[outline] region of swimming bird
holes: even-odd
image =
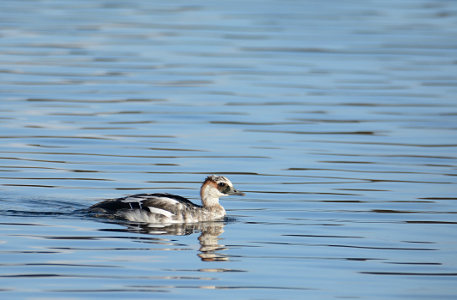
[[[220,220],[225,217],[226,212],[219,202],[220,197],[232,195],[243,195],[245,194],[235,189],[229,179],[223,176],[210,175],[206,178],[201,187],[200,194],[202,205],[198,205],[181,196],[166,193],[140,194],[102,201],[90,207],[89,212],[93,213],[98,217],[105,217],[117,219],[123,219],[135,222],[152,223],[192,223],[204,221],[211,221]]]

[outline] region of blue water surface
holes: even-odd
[[[0,5],[0,239],[0,298],[10,299],[455,299],[457,268],[457,178],[457,4],[453,1],[224,1],[54,1],[3,1]],[[169,226],[137,224],[93,218],[82,211],[102,199],[146,192],[169,192],[184,196],[199,204],[199,185],[209,173],[225,175],[247,196],[221,199],[230,217],[224,222]]]

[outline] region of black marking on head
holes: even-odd
[[[208,176],[205,180],[205,182],[210,180],[211,181],[215,182],[216,183],[223,181],[227,181],[228,179],[225,177],[223,176],[212,175]]]
[[[230,182],[226,177],[222,176],[219,176],[213,175],[208,177],[208,179],[212,180],[216,185],[217,189],[222,193],[228,195],[229,193],[233,188]]]
[[[230,180],[224,176],[211,175],[206,178],[204,183],[203,183],[202,187],[204,186],[209,182],[211,182],[216,189],[221,193],[225,195],[242,195],[242,193],[235,190]]]
[[[229,190],[230,192],[231,186],[224,182],[219,182],[217,185],[218,190],[222,193],[224,194],[228,194]]]

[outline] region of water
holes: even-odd
[[[457,5],[452,1],[235,1],[213,3],[205,1],[4,1],[0,13],[0,266],[0,298],[5,299],[87,299],[91,298],[228,299],[455,299],[457,268],[456,194],[457,138]],[[246,196],[222,199],[230,217],[228,221],[189,226],[153,227],[95,219],[77,212],[102,199],[142,192],[173,192],[198,202],[198,187],[206,175],[215,173],[227,175]]]

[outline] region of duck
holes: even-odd
[[[166,193],[149,193],[137,194],[119,198],[105,200],[93,205],[89,208],[89,212],[97,217],[102,217],[114,219],[122,219],[133,222],[144,223],[168,224],[177,223],[195,223],[199,222],[223,220],[226,215],[226,211],[219,201],[220,197],[235,195],[244,196],[245,194],[235,189],[231,181],[226,176],[210,175],[203,182],[200,189],[200,196],[202,205],[195,204],[188,199],[182,196]]]

